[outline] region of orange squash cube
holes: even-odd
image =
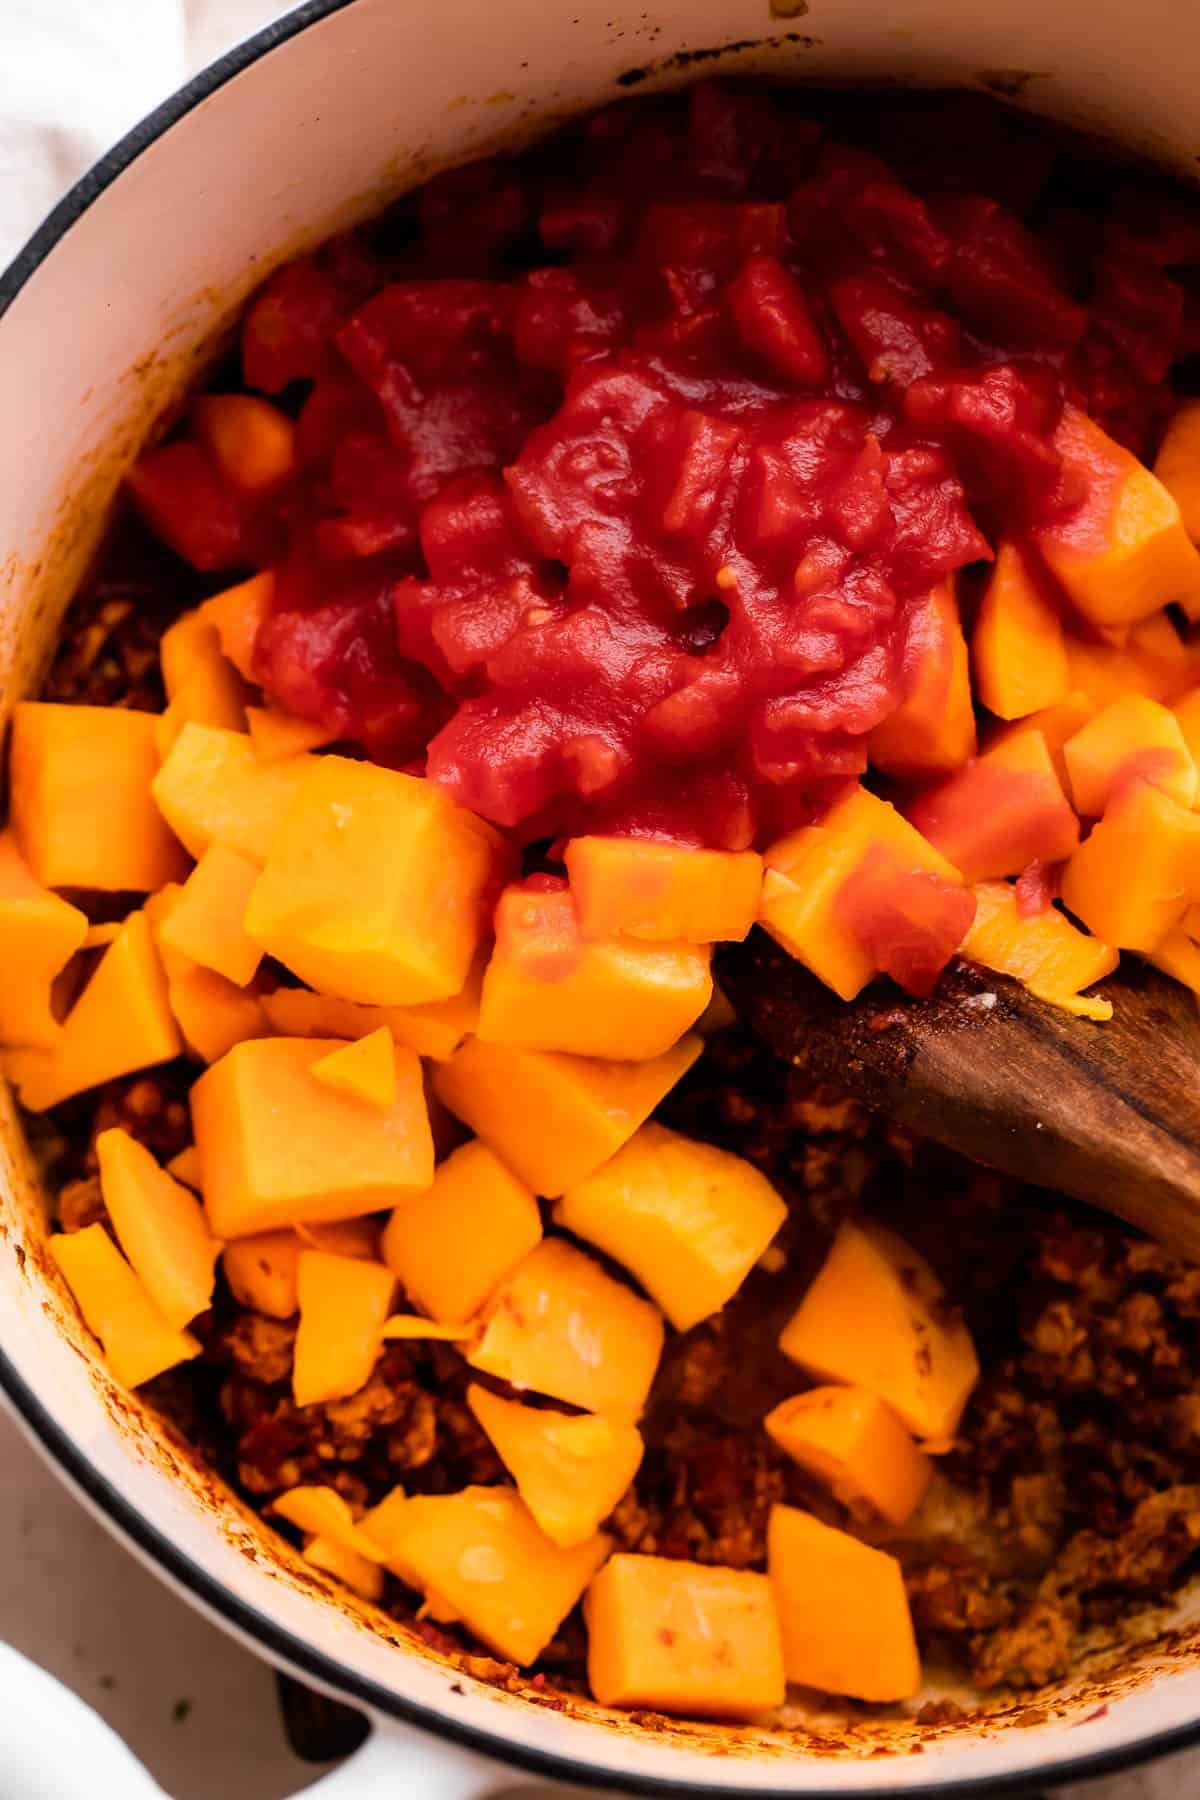
[[[224,1244],[221,1263],[228,1283],[238,1303],[272,1318],[289,1319],[298,1310],[298,1266],[300,1254],[307,1249],[321,1250],[335,1255],[377,1262],[379,1250],[379,1230],[373,1219],[360,1218],[318,1226],[305,1225],[295,1230],[283,1229],[255,1234]]]
[[[328,1040],[265,1038],[240,1043],[196,1081],[190,1096],[195,1139],[203,1166],[205,1205],[214,1234],[232,1239],[280,1226],[341,1220],[394,1205],[404,1194],[430,1186],[433,1177],[433,1149],[419,1060],[410,1050],[396,1050],[397,1101],[388,1113],[331,1090],[312,1077],[312,1065],[339,1045]]]
[[[0,1043],[39,1048],[51,1048],[61,1030],[51,1005],[53,983],[74,954],[84,945],[89,927],[84,913],[38,883],[23,859],[10,830],[0,835]]]
[[[271,762],[317,749],[336,741],[337,733],[331,728],[268,708],[251,706],[246,708],[246,720],[253,749],[260,760]]]
[[[177,630],[193,617],[199,621],[199,630],[188,629],[187,649],[190,660],[156,725],[155,740],[160,759],[164,759],[187,722],[242,733],[246,727],[246,700],[250,690],[235,668],[222,654],[217,629],[197,614],[192,614],[170,629]]]
[[[245,931],[245,911],[259,871],[255,863],[220,843],[212,843],[199,860],[160,927],[160,943],[244,988],[256,974],[263,953]]]
[[[483,961],[476,961],[461,992],[449,999],[408,1007],[379,1007],[319,994],[303,988],[280,988],[262,996],[262,1004],[273,1029],[281,1035],[335,1037],[357,1039],[386,1026],[397,1045],[404,1045],[422,1056],[441,1062],[451,1057],[477,1024],[483,972]]]
[[[160,669],[168,702],[175,698],[198,662],[209,658],[212,653],[221,654],[219,633],[197,607],[183,613],[163,632],[158,648]]]
[[[191,426],[196,439],[205,447],[223,475],[239,492],[257,500],[275,490],[293,474],[296,465],[295,428],[291,419],[277,407],[257,394],[201,394],[191,408]]]
[[[1020,873],[1033,861],[1057,862],[1070,855],[1079,841],[1079,823],[1064,793],[1044,738],[1037,730],[1027,730],[1002,740],[949,780],[917,796],[907,809],[910,822],[953,866],[968,884]]]
[[[202,1187],[202,1179],[199,1155],[194,1145],[188,1145],[166,1164],[167,1172],[177,1180],[198,1193]]]
[[[868,756],[873,767],[897,777],[918,779],[957,769],[975,753],[976,731],[970,684],[967,647],[961,626],[956,585],[952,577],[912,603],[903,660],[904,697],[897,708],[869,735]]]
[[[121,1128],[101,1132],[95,1140],[103,1198],[120,1248],[168,1325],[181,1329],[211,1305],[215,1264],[220,1245],[209,1234],[201,1206],[195,1195],[159,1167],[150,1152]]]
[[[1127,695],[1103,709],[1065,744],[1064,752],[1075,808],[1083,816],[1097,818],[1104,812],[1112,796],[1132,780],[1146,780],[1190,810],[1197,798],[1197,769],[1177,717],[1161,703],[1138,695]]]
[[[663,943],[679,941],[695,944],[744,940],[754,923],[762,880],[762,859],[756,852],[720,852],[638,838],[583,836],[567,843],[564,858],[579,924],[585,939],[625,936]]]
[[[871,851],[879,846],[894,855],[898,870],[928,872],[954,884],[961,882],[957,869],[893,807],[860,786],[831,809],[819,827],[804,828],[774,843],[767,852],[759,923],[787,950],[844,999],[851,1001],[879,970],[838,904],[843,887]]]
[[[1065,699],[1072,684],[1060,614],[1043,578],[1017,543],[1001,542],[980,605],[970,648],[976,696],[997,717],[1011,721],[1054,706]]]
[[[403,1201],[394,1211],[383,1235],[381,1253],[414,1303],[436,1320],[457,1324],[473,1318],[499,1284],[535,1248],[542,1236],[541,1218],[534,1194],[478,1139],[457,1149],[437,1168],[430,1190]]]
[[[644,1061],[665,1054],[705,1010],[712,993],[709,948],[684,942],[653,943],[618,937],[583,938],[570,892],[565,888],[542,891],[516,885],[505,890],[496,909],[496,945],[485,971],[477,1035],[485,1043],[621,1060]]]
[[[784,1663],[789,1682],[871,1702],[894,1702],[914,1696],[921,1684],[920,1662],[900,1563],[893,1557],[821,1522],[803,1510],[777,1505],[772,1508],[768,1528],[768,1567],[781,1627]]]
[[[57,1233],[48,1238],[50,1251],[74,1297],[87,1326],[101,1342],[109,1370],[118,1382],[132,1389],[200,1353],[201,1346],[194,1336],[168,1325],[101,1223],[70,1234]]]
[[[411,1496],[392,1512],[387,1535],[389,1568],[410,1586],[425,1594],[431,1613],[442,1620],[459,1619],[498,1656],[525,1667],[539,1657],[611,1549],[611,1540],[600,1533],[570,1549],[557,1548],[541,1531],[514,1490],[507,1487],[469,1487],[455,1494]]]
[[[1066,644],[1072,690],[1088,694],[1095,711],[1128,694],[1140,694],[1170,705],[1188,685],[1190,673],[1186,665],[1139,645],[1132,630],[1124,646],[1095,643],[1068,636]]]
[[[156,715],[115,707],[23,702],[16,705],[12,723],[10,777],[10,820],[17,844],[34,877],[45,886],[146,893],[183,874],[188,862],[155,806],[151,789],[159,761],[155,741]]]
[[[1055,906],[1033,916],[1023,916],[1018,909],[1014,887],[1004,882],[981,884],[974,890],[977,902],[975,919],[960,952],[970,961],[1020,981],[1035,996],[1070,1013],[1102,1022],[1112,1016],[1112,1003],[1102,998],[1085,998],[1081,992],[1117,969],[1120,955],[1110,945],[1079,931]]]
[[[341,1047],[311,1066],[314,1078],[335,1090],[388,1112],[396,1103],[395,1047],[390,1031],[383,1026],[368,1035]]]
[[[256,758],[248,735],[187,722],[180,733],[152,784],[153,797],[162,815],[193,857],[200,858],[215,841],[260,866],[265,861],[279,826],[314,759],[302,756],[267,764]]]
[[[897,1416],[880,1397],[861,1387],[825,1386],[803,1392],[777,1405],[763,1421],[768,1435],[801,1467],[828,1486],[836,1499],[852,1510],[864,1507],[895,1525],[903,1525],[920,1504],[932,1475],[933,1463],[917,1447]]]
[[[266,571],[210,597],[199,609],[202,617],[216,628],[224,655],[247,681],[254,682],[254,650],[260,626],[272,610],[275,580],[272,571]]]
[[[218,1061],[239,1043],[267,1035],[269,1029],[265,1014],[256,998],[211,970],[192,966],[170,971],[168,985],[169,1004],[188,1049],[201,1061],[210,1064]]]
[[[974,1345],[961,1319],[948,1307],[942,1287],[923,1258],[894,1233],[871,1220],[847,1220],[840,1228],[823,1265],[779,1339],[781,1350],[817,1381],[862,1386],[889,1404],[916,1438],[943,1444],[953,1437],[979,1371]]]
[[[613,1158],[585,1180],[568,1188],[554,1211],[557,1222],[574,1235],[592,1243],[631,1271],[677,1329],[683,1332],[722,1308],[737,1290],[785,1221],[787,1208],[767,1179],[751,1163],[729,1152],[685,1137],[652,1121],[645,1124]]]
[[[1200,944],[1181,926],[1171,929],[1147,959],[1154,965],[1191,990],[1200,998]]]
[[[305,1562],[329,1575],[363,1599],[373,1603],[381,1600],[384,1592],[384,1572],[378,1564],[333,1539],[318,1535],[307,1539],[301,1554]]]
[[[560,1548],[571,1548],[590,1539],[626,1493],[641,1463],[645,1447],[640,1433],[630,1423],[587,1414],[569,1416],[504,1398],[474,1384],[467,1391],[467,1403],[515,1481],[520,1495],[541,1530]]]
[[[21,1087],[21,1102],[30,1110],[41,1111],[98,1084],[175,1058],[184,1047],[169,1005],[167,983],[145,913],[140,911],[127,918],[68,1015],[46,1061]]]
[[[783,1704],[786,1686],[779,1620],[769,1580],[759,1573],[654,1556],[616,1554],[593,1580],[583,1603],[588,1635],[588,1681],[594,1697],[604,1706],[646,1708],[703,1717],[753,1719]]]
[[[1073,688],[1066,698],[1054,706],[1040,711],[990,733],[985,746],[985,752],[1023,742],[1036,732],[1042,738],[1064,793],[1069,789],[1069,780],[1063,755],[1063,746],[1099,709],[1099,704],[1081,689]]]
[[[1174,705],[1173,712],[1193,760],[1200,758],[1200,686],[1196,686]]]
[[[643,1409],[659,1362],[664,1334],[659,1310],[609,1275],[597,1262],[561,1239],[545,1239],[529,1254],[494,1295],[484,1316],[482,1338],[466,1358],[472,1367],[527,1390],[591,1411],[636,1421]]]
[[[627,1141],[700,1056],[704,1042],[690,1033],[658,1058],[636,1064],[494,1046],[471,1037],[433,1074],[434,1093],[450,1112],[470,1127],[534,1193],[553,1199],[595,1171]],[[537,1131],[528,1130],[530,1119],[537,1119]]]
[[[1053,440],[1066,468],[1086,483],[1085,497],[1067,516],[1037,528],[1032,537],[1049,568],[1081,615],[1102,627],[1127,625],[1173,602],[1193,610],[1200,606],[1200,556],[1185,530],[1178,505],[1160,479],[1076,407],[1066,404]]]
[[[316,1250],[303,1250],[297,1263],[297,1294],[299,1318],[294,1347],[293,1394],[297,1406],[329,1402],[357,1393],[367,1383],[382,1348],[382,1329],[391,1306],[396,1279],[382,1264]]]
[[[283,1492],[271,1504],[270,1511],[311,1536],[324,1538],[378,1566],[386,1560],[384,1551],[355,1518],[348,1503],[336,1489],[323,1485],[301,1485]]]
[[[312,759],[306,779],[281,824],[245,920],[251,937],[310,985],[330,995],[373,1004],[412,1005],[448,999],[462,991],[483,935],[492,898],[511,865],[512,853],[493,829],[452,803],[433,782],[333,755]],[[265,770],[288,768],[289,764],[263,764]]]
[[[1184,399],[1179,402],[1166,428],[1154,464],[1154,473],[1176,503],[1185,530],[1194,544],[1200,542],[1200,400]],[[1188,616],[1198,617],[1194,609]]]
[[[1135,781],[1116,794],[1098,823],[1067,864],[1062,876],[1062,897],[1066,906],[1098,937],[1117,948],[1150,952],[1177,923],[1191,902],[1200,898],[1200,819],[1147,781]]]

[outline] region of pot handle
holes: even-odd
[[[556,1780],[523,1772],[468,1750],[455,1743],[398,1722],[374,1719],[371,1737],[342,1766],[304,1792],[303,1800],[396,1800],[396,1795],[419,1795],[421,1800],[581,1800],[584,1790]],[[592,1788],[588,1800],[603,1800]]]

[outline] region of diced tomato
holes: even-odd
[[[178,439],[142,455],[128,476],[129,490],[148,524],[169,546],[197,569],[211,571],[245,566],[252,561],[253,543],[247,506],[231,482],[222,477],[210,456],[192,439]]]

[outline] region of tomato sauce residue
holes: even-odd
[[[335,729],[384,762],[425,770],[466,806],[530,840],[601,827],[740,849],[809,819],[867,763],[867,741],[904,696],[906,637],[924,595],[956,570],[990,559],[995,542],[1081,504],[1053,440],[1066,399],[1143,454],[1163,414],[1169,366],[1198,342],[1175,266],[1200,263],[1200,229],[1140,175],[1115,176],[1104,205],[1047,178],[1071,153],[998,113],[968,127],[960,100],[847,99],[699,86],[688,94],[622,104],[582,121],[522,158],[481,162],[434,179],[367,236],[340,239],[275,274],[251,305],[241,335],[244,380],[297,415],[301,474],[259,509],[211,493],[212,471],[190,439],[166,447],[205,492],[201,567],[276,566],[275,610],[258,637],[256,672],[282,707]]]

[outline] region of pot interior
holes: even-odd
[[[0,286],[0,382],[12,424],[0,445],[0,695],[4,710],[37,686],[66,605],[98,541],[120,476],[156,416],[206,359],[245,295],[274,263],[366,214],[442,165],[534,133],[569,112],[715,70],[786,78],[982,86],[1185,169],[1195,166],[1194,73],[1200,62],[1200,10],[1149,0],[1138,10],[1016,0],[1006,9],[961,8],[941,0],[911,0],[902,21],[883,3],[780,0],[777,16],[760,0],[654,0],[634,13],[592,0],[555,10],[535,0],[511,0],[502,17],[486,6],[337,0],[302,8],[165,107],[71,195]],[[331,1588],[194,1464],[184,1447],[103,1373],[44,1252],[45,1201],[8,1092],[0,1096],[0,1379],[35,1434],[96,1506],[182,1587],[269,1653],[331,1687],[517,1754],[589,1766],[619,1778],[799,1793],[929,1790],[1037,1770],[1043,1779],[1153,1742],[1164,1748],[1200,1718],[1199,1602],[1190,1599],[1135,1652],[1100,1658],[1061,1692],[996,1704],[964,1724],[930,1726],[798,1713],[791,1730],[774,1732],[683,1724],[651,1730],[582,1702],[563,1711],[463,1676],[399,1625]]]

